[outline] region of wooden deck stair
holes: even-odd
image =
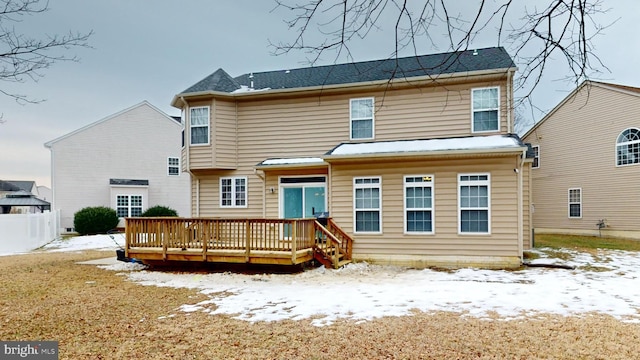
[[[326,226],[317,221],[315,222],[316,242],[313,253],[313,258],[328,268],[339,268],[347,264],[352,262],[352,249],[353,239],[347,234],[331,219],[327,219]]]

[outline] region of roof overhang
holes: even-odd
[[[313,157],[301,157],[299,158],[273,158],[267,159],[257,164],[254,168],[257,170],[267,171],[272,170],[303,169],[327,168],[329,164],[321,158]]]
[[[432,82],[450,80],[455,80],[461,78],[468,78],[474,76],[485,76],[506,74],[518,70],[514,67],[506,68],[472,71],[410,77],[409,78],[403,77],[361,82],[304,87],[262,90],[229,93],[212,90],[178,94],[173,97],[171,105],[177,108],[182,108],[185,104],[185,98],[210,97],[222,97],[232,99],[236,99],[279,96],[297,93],[304,93],[321,91],[325,92],[333,90],[342,91],[349,89],[356,89],[376,87],[382,86],[406,84],[412,86],[422,82]]]
[[[517,136],[505,135],[494,135],[490,136],[482,136],[458,138],[415,140],[389,141],[365,143],[342,143],[323,156],[324,161],[330,163],[344,161],[387,158],[408,158],[478,156],[501,156],[522,155],[528,148]]]

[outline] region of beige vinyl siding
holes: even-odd
[[[330,208],[331,215],[348,232],[353,234],[353,177],[381,177],[382,207],[382,235],[354,234],[354,257],[358,254],[401,255],[419,255],[500,256],[518,256],[517,221],[517,176],[513,170],[516,156],[505,158],[479,159],[458,159],[419,161],[403,161],[332,165],[331,170],[332,175],[331,194],[333,201]],[[491,213],[491,235],[458,234],[458,175],[464,173],[490,174]],[[403,175],[434,174],[434,235],[404,234]]]
[[[471,131],[471,88],[495,86],[499,83],[473,83],[469,84],[430,88],[414,88],[352,94],[319,96],[304,98],[238,102],[238,128],[239,158],[252,157],[252,152],[258,152],[254,158],[296,156],[295,154],[316,156],[324,153],[340,143],[349,141],[349,101],[354,98],[374,97],[375,113],[375,141],[407,139],[456,137],[473,135]],[[507,133],[506,88],[501,85],[501,132]]]
[[[264,184],[261,179],[251,172],[242,173],[227,171],[220,171],[213,174],[199,174],[194,177],[194,182],[192,188],[192,198],[193,214],[202,217],[239,218],[259,218],[263,217],[262,207],[263,201],[262,195],[264,191]],[[247,177],[247,208],[239,207],[237,208],[220,206],[220,177]]]
[[[597,86],[585,87],[553,112],[537,129],[524,140],[540,146],[540,169],[532,169],[534,215],[532,221],[535,228],[571,229],[597,231],[597,222],[601,219],[607,219],[609,230],[620,231],[639,230],[638,217],[640,206],[640,165],[616,167],[616,138],[627,127],[639,127],[640,107],[640,97]],[[568,188],[582,188],[582,219],[568,218]]]
[[[213,145],[214,150],[213,157],[213,168],[220,168],[233,169],[237,167],[237,145],[236,122],[236,103],[231,101],[214,100],[214,109],[212,133]]]

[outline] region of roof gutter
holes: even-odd
[[[407,77],[400,78],[386,79],[370,81],[328,85],[278,89],[273,89],[261,91],[253,91],[234,93],[230,93],[210,90],[179,94],[174,97],[171,103],[172,106],[178,107],[178,100],[184,101],[184,97],[213,96],[235,98],[265,96],[287,94],[291,93],[333,90],[361,87],[366,87],[383,85],[402,82],[407,83],[413,82],[428,81],[445,80],[475,76],[491,75],[507,73],[509,74],[517,68],[512,67],[506,68],[460,72],[445,74],[427,75],[405,78]]]

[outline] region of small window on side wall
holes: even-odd
[[[179,176],[180,174],[180,158],[176,157],[169,157],[167,161],[168,171],[168,175],[171,176]]]
[[[568,191],[568,218],[582,218],[582,199],[581,188],[569,188]]]
[[[499,87],[491,87],[489,88],[484,88],[472,89],[472,132],[493,132],[499,130]]]
[[[374,98],[359,98],[359,99],[350,99],[350,139],[354,140],[369,139],[373,139],[375,130],[374,119]]]
[[[533,145],[532,148],[534,156],[532,166],[533,169],[535,169],[539,168],[540,164],[540,149],[539,145]]]

